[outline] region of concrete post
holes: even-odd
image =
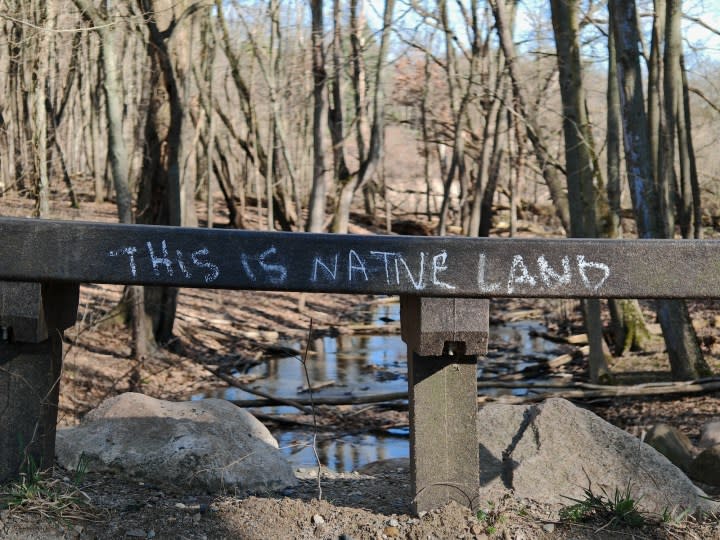
[[[0,438],[0,483],[15,478],[21,470],[29,464],[44,468],[53,465],[60,377],[62,368],[62,332],[76,322],[79,289],[77,285],[27,283],[23,282],[0,282],[0,425],[7,436]]]
[[[403,296],[401,300],[401,322],[402,336],[408,347],[408,383],[409,387],[411,484],[414,512],[427,511],[453,501],[473,508],[477,506],[479,493],[479,449],[477,435],[477,357],[487,352],[489,320],[489,301],[484,299],[434,298]]]

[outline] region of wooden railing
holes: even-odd
[[[75,323],[79,283],[100,283],[328,293],[401,295],[401,334],[408,346],[408,374],[411,438],[411,477],[415,510],[426,510],[452,500],[471,505],[477,502],[480,468],[477,435],[476,373],[478,357],[487,351],[489,297],[625,298],[699,298],[720,296],[720,243],[716,241],[526,239],[490,239],[447,237],[362,236],[197,229],[0,218],[0,426],[0,481],[12,477],[28,454],[47,464],[53,460],[59,374],[62,361],[62,331]]]

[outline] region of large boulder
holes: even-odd
[[[128,478],[181,488],[199,488],[212,492],[227,490],[250,492],[283,489],[296,483],[292,468],[279,449],[277,442],[264,425],[247,412],[221,399],[184,402],[169,402],[134,393],[127,393],[106,400],[96,409],[90,412],[80,426],[58,430],[56,452],[59,464],[68,469],[76,468],[83,455],[88,470],[114,473]]]
[[[577,407],[562,399],[550,399],[538,405],[514,405],[488,404],[480,410],[478,420],[481,466],[481,501],[494,500],[511,490],[519,497],[557,505],[572,504],[571,498],[583,500],[586,487],[596,494],[611,497],[628,489],[643,511],[657,513],[687,510],[717,511],[718,504],[703,498],[704,493],[691,482],[684,473],[653,448],[588,411]]]

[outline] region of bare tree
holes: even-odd
[[[382,160],[384,150],[385,110],[385,96],[384,92],[385,76],[387,71],[386,65],[395,0],[385,0],[383,16],[383,26],[380,33],[380,40],[375,69],[376,74],[372,92],[372,121],[370,125],[370,139],[367,151],[360,163],[357,173],[349,176],[346,182],[338,181],[338,191],[334,215],[331,230],[337,233],[346,233],[348,229],[350,208],[355,192],[374,176]],[[357,97],[361,95],[363,83],[361,79],[364,75],[357,63],[352,83]],[[358,9],[358,2],[351,0],[351,11]],[[350,29],[353,34],[362,30],[358,27]],[[360,40],[358,36],[350,39]],[[362,133],[358,132],[360,137],[365,137]],[[360,53],[354,49],[353,54]]]
[[[570,236],[592,238],[597,237],[596,197],[594,179],[596,175],[594,151],[587,112],[581,65],[578,14],[578,0],[551,0],[552,19],[557,51],[561,96],[563,107],[563,125],[569,206],[571,225]],[[590,379],[595,382],[609,376],[609,368],[602,349],[602,328],[599,299],[588,299],[583,302],[586,329],[590,345]]]
[[[74,0],[75,4],[85,19],[93,26],[99,37],[103,74],[103,88],[105,96],[105,109],[107,121],[108,149],[108,158],[115,188],[117,200],[118,219],[122,223],[132,223],[132,198],[129,186],[129,164],[128,153],[123,135],[123,94],[119,78],[120,74],[117,58],[116,41],[117,25],[110,23],[110,15],[105,8],[101,11],[87,0]]]
[[[622,113],[626,167],[639,235],[644,238],[663,238],[664,227],[658,216],[658,197],[651,169],[651,157],[638,48],[637,12],[634,0],[611,0],[609,4],[612,30],[615,34],[619,90]],[[668,352],[672,372],[675,379],[693,379],[710,373],[709,367],[703,357],[684,300],[657,300],[657,311]]]
[[[517,56],[512,38],[510,18],[507,12],[506,0],[491,0],[491,4],[496,23],[497,32],[506,61],[517,111],[525,124],[527,136],[533,147],[535,157],[551,195],[557,215],[566,231],[570,229],[570,216],[567,197],[565,193],[561,175],[565,173],[558,165],[549,151],[549,145],[541,127],[530,111],[526,88],[517,66]]]
[[[326,82],[327,78],[323,37],[324,33],[323,14],[324,0],[310,0],[312,16],[312,54],[313,76],[313,170],[312,189],[309,204],[309,217],[306,229],[310,232],[321,232],[324,228],[327,184],[325,170],[324,128],[327,108],[326,93]],[[336,0],[334,6],[339,5]]]
[[[606,147],[607,161],[607,213],[602,219],[605,223],[605,234],[610,238],[618,238],[622,237],[621,216],[621,110],[617,74],[614,34],[611,30],[608,34],[608,68],[606,102],[607,143]],[[610,299],[608,303],[611,319],[611,328],[615,355],[621,356],[627,349],[642,349],[650,337],[638,300],[620,299]]]

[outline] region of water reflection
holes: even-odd
[[[406,348],[399,335],[344,335],[313,339],[308,347],[307,369],[313,386],[324,386],[313,393],[317,397],[361,396],[407,391]],[[523,321],[491,327],[488,356],[479,362],[478,377],[495,377],[511,371],[518,371],[537,365],[537,361],[558,355],[557,345],[538,336],[546,330],[542,323]],[[364,434],[351,435],[334,439],[321,433],[317,447],[323,465],[338,471],[350,471],[375,460],[409,456],[407,430],[400,429],[383,436]],[[250,369],[247,374],[258,376],[257,388],[276,396],[290,398],[307,395],[300,393],[307,382],[301,360],[293,357],[271,359]],[[283,450],[295,466],[302,467],[315,466],[315,457],[310,447],[312,436],[308,432],[293,430],[276,430],[274,434]],[[399,319],[399,303],[379,304],[367,312],[365,322],[377,325],[396,324]],[[214,396],[200,395],[195,397],[221,397],[231,400],[252,399],[256,397],[236,388],[227,388]],[[296,412],[292,407],[262,407],[263,413],[278,414]],[[525,388],[492,392],[519,395],[528,394]],[[304,342],[281,343],[297,350],[304,350]]]
[[[322,464],[332,470],[344,472],[355,470],[370,462],[384,459],[408,456],[408,440],[406,436],[393,437],[392,435],[381,437],[365,434],[344,436],[336,439],[320,439],[317,443],[318,456]],[[287,431],[282,431],[275,434],[280,447],[288,456],[295,467],[313,467],[317,465],[312,447],[312,438],[307,432]]]

